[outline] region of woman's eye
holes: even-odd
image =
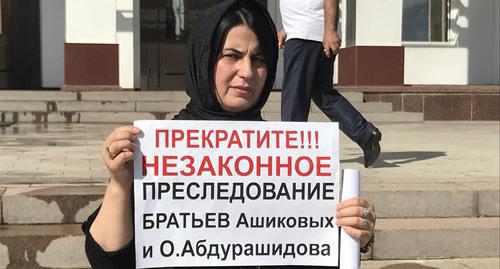
[[[239,55],[235,54],[227,54],[223,56],[230,59],[236,59],[234,60],[239,59]]]
[[[265,60],[263,56],[255,56],[254,58],[254,62],[258,64],[265,64]]]

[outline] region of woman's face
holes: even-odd
[[[259,41],[255,33],[247,26],[243,25],[239,25],[234,27],[228,31],[225,41],[215,66],[215,85],[217,97],[220,104],[225,111],[232,112],[240,112],[248,109],[257,103],[262,92],[267,76],[267,68],[264,57],[260,49]]]

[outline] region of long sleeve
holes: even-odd
[[[90,228],[98,213],[100,209],[100,206],[95,212],[91,214],[88,218],[82,225],[82,229],[86,237],[85,244],[85,251],[88,259],[93,269],[135,269],[135,240],[133,239],[123,248],[117,251],[110,252],[106,252],[94,239],[90,233]]]

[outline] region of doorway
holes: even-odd
[[[41,84],[40,57],[40,13],[39,0],[26,0],[22,1],[8,0],[0,0],[0,84],[0,88],[21,89],[28,89],[39,88]]]

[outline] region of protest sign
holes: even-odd
[[[335,209],[339,196],[338,180],[339,176],[338,123],[303,123],[216,121],[137,121],[133,124],[142,130],[139,140],[140,150],[135,154],[134,167],[135,237],[137,268],[173,266],[219,266],[286,265],[338,266],[339,229],[335,224]]]

